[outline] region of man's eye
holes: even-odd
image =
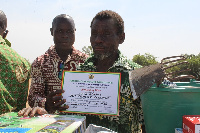
[[[74,31],[72,30],[68,30],[67,33],[74,33]]]
[[[59,33],[62,33],[62,30],[58,30]]]

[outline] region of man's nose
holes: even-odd
[[[98,43],[102,43],[104,39],[103,35],[99,34],[98,34],[95,39],[95,42]]]
[[[63,38],[68,38],[69,36],[65,31],[62,35]]]

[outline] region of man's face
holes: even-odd
[[[75,40],[75,28],[73,22],[72,22],[68,19],[60,19],[62,20],[57,20],[59,21],[55,24],[54,25],[52,29],[51,27],[51,33],[54,39],[54,43],[56,48],[58,48],[58,47],[62,49],[71,49],[73,44],[74,44]]]
[[[117,29],[114,23],[113,19],[101,20],[95,19],[91,27],[91,35],[90,40],[92,48],[93,48],[94,54],[97,58],[102,59],[103,59],[112,55],[113,54],[117,53],[119,44],[120,44],[120,39],[118,34],[117,33]]]

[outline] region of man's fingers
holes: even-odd
[[[57,89],[57,90],[50,93],[49,96],[50,97],[54,96],[58,94],[60,94],[66,92],[62,89]]]
[[[32,108],[30,107],[26,109],[23,115],[25,117],[27,117],[30,112],[31,112]]]
[[[36,114],[43,115],[43,114],[47,114],[47,112],[44,108],[38,107],[34,107],[31,112],[30,116],[32,117]]]
[[[55,107],[60,106],[66,102],[66,99],[64,99],[56,103],[54,103],[54,106],[57,106]]]
[[[53,103],[54,102],[62,100],[63,96],[54,96],[52,99]]]
[[[66,109],[68,109],[70,107],[67,105],[62,106]]]
[[[32,117],[36,115],[34,114],[39,114],[40,115],[49,113],[43,108],[39,107],[33,107],[35,108],[27,107],[29,108],[24,108],[18,112],[18,116],[22,116],[27,117],[30,113],[30,117]]]
[[[37,112],[40,116],[41,115],[49,113],[43,108],[41,108],[37,110]]]
[[[33,117],[36,113],[39,107],[34,107],[31,112],[30,115],[30,117]]]
[[[25,112],[27,109],[28,108],[24,108],[18,112],[18,116],[22,116]]]
[[[65,106],[58,107],[58,110],[62,111],[60,110],[65,110],[69,108],[69,106],[67,105],[63,105]]]

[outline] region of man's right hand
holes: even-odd
[[[46,98],[45,109],[49,112],[55,112],[57,110],[62,111],[60,110],[65,110],[69,108],[69,106],[67,105],[62,106],[66,101],[66,99],[61,99],[64,97],[60,94],[65,92],[63,91],[65,90],[59,89],[55,91],[50,93],[51,94],[48,94]]]
[[[28,108],[24,108],[18,112],[18,116],[22,116],[25,117],[29,116],[32,117],[36,115],[37,114],[41,115],[49,113],[43,108],[39,107],[35,107],[31,108],[32,107],[26,107]]]

